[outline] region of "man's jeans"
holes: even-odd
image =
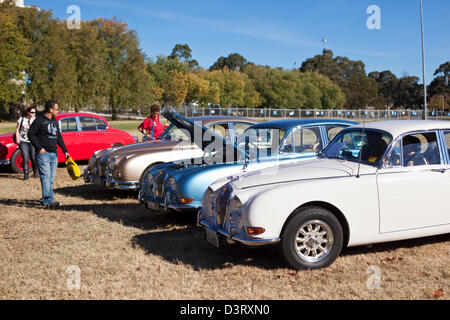
[[[54,203],[53,183],[56,173],[58,162],[56,153],[47,153],[41,154],[37,153],[36,156],[40,177],[41,184],[42,188],[42,198],[40,199],[40,203],[45,206],[49,206],[53,201]]]

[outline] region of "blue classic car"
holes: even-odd
[[[205,152],[204,157],[164,163],[151,169],[144,178],[139,194],[139,200],[148,208],[155,211],[167,212],[170,208],[178,211],[189,210],[197,210],[201,208],[202,197],[208,186],[217,180],[243,172],[249,172],[292,162],[302,161],[313,158],[343,129],[357,123],[348,121],[315,119],[290,119],[266,122],[254,125],[248,128],[234,145],[225,142],[221,147],[218,139],[206,146],[203,141],[202,147]],[[209,130],[203,127],[204,131]]]

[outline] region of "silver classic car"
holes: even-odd
[[[173,111],[163,111],[162,115],[172,123],[158,139],[153,141],[133,144],[117,148],[111,148],[98,151],[90,158],[88,165],[84,172],[85,182],[123,190],[139,189],[143,177],[154,166],[170,161],[203,156],[204,152],[198,142],[194,141],[195,131],[195,123],[206,128],[214,135],[220,136],[233,143],[249,127],[258,122],[248,118],[221,116],[212,116],[196,117],[188,119]]]

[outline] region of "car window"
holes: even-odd
[[[95,131],[97,130],[94,118],[92,117],[80,117],[81,126],[81,130],[84,131]]]
[[[445,133],[444,131],[444,135],[446,143],[446,146],[448,153],[450,159],[450,131],[446,131]]]
[[[345,126],[337,125],[326,125],[325,128],[328,138],[329,141],[331,141],[339,132],[345,128],[346,128]]]
[[[230,139],[230,132],[229,127],[227,123],[223,123],[219,124],[213,124],[207,127],[209,129],[223,137]]]
[[[96,124],[97,130],[106,130],[108,128],[106,123],[102,120],[97,118],[95,118],[95,122]]]
[[[367,129],[354,129],[352,130],[347,130],[338,134],[336,138],[327,146],[323,153],[324,157],[343,159],[357,162],[360,158],[362,163],[373,165],[377,165],[381,159],[392,139],[392,138],[389,134],[378,131]]]
[[[234,124],[233,122],[234,131],[236,138],[239,138],[245,131],[247,129],[252,125],[251,123],[239,122],[235,122]]]
[[[250,159],[261,158],[266,156],[270,156],[274,152],[278,152],[279,146],[285,134],[285,130],[278,128],[265,128],[257,127],[259,128],[249,127],[240,137],[237,143],[238,147],[242,150],[247,148]]]
[[[401,145],[401,141],[399,140],[394,146],[392,150],[388,156],[386,165],[390,167],[396,167],[401,166],[403,162],[402,158],[402,154],[401,149],[402,151]]]
[[[320,127],[311,127],[309,128],[296,128],[285,141],[282,146],[280,150],[284,153],[309,153],[319,151],[321,151],[323,147],[320,134]]]
[[[440,155],[437,140],[437,134],[434,132],[423,132],[425,133],[420,133],[408,135],[402,138],[403,146],[403,166],[414,166],[435,165],[441,163]]]
[[[191,141],[191,139],[189,131],[184,129],[181,129],[172,124],[164,132],[161,137],[162,139],[174,141]]]
[[[78,131],[76,120],[76,118],[65,118],[60,120],[60,126],[61,132],[71,132]]]

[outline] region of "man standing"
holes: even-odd
[[[139,125],[138,130],[144,134],[143,141],[150,140],[154,140],[158,138],[166,128],[160,121],[159,115],[160,113],[160,105],[152,105],[150,110],[151,114]]]
[[[34,146],[36,151],[36,157],[42,188],[42,197],[40,201],[42,205],[49,209],[55,209],[59,207],[59,202],[55,201],[53,191],[53,183],[56,173],[58,163],[57,156],[57,145],[59,145],[65,154],[66,159],[70,157],[60,132],[58,123],[55,118],[59,111],[59,107],[56,101],[52,100],[46,103],[44,113],[35,119],[28,132],[29,139]]]

